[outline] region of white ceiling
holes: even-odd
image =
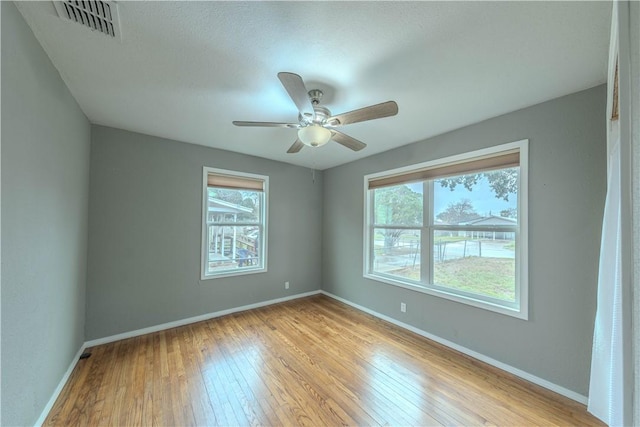
[[[479,121],[603,83],[606,79],[611,2],[170,2],[118,2],[122,42],[59,18],[51,2],[17,2],[18,7],[88,118],[93,123],[259,156],[318,169],[324,169],[420,140]],[[277,78],[279,70],[299,73],[308,87],[325,90],[324,104],[335,114],[393,99],[399,104],[398,116],[344,126],[341,130],[369,145],[357,154],[336,143],[290,155],[285,152],[296,138],[295,130],[278,128],[244,128],[232,126],[232,120],[297,122],[297,110]]]

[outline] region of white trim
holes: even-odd
[[[35,427],[39,427],[43,424],[69,378],[78,361],[81,354],[88,348],[121,340],[160,331],[215,318],[234,313],[253,309],[310,296],[321,294],[321,290],[316,290],[261,302],[219,311],[149,327],[84,342],[76,354],[67,370],[61,379],[59,383],[35,424]]]
[[[372,245],[370,245],[371,237],[369,234],[371,230],[370,222],[373,222],[372,218],[374,209],[373,205],[374,201],[371,193],[368,189],[368,181],[369,175],[364,175],[363,196],[364,203],[363,224],[363,277],[367,277],[372,265]]]
[[[363,271],[363,278],[420,292],[458,302],[464,304],[528,321],[529,304],[528,299],[528,153],[529,139],[523,139],[518,141],[507,143],[398,168],[364,175]],[[453,290],[449,291],[428,282],[429,278],[423,278],[420,283],[413,283],[373,271],[372,236],[373,201],[368,186],[369,181],[378,178],[400,175],[416,170],[433,168],[440,165],[461,163],[473,159],[486,158],[508,152],[519,152],[520,157],[519,166],[520,170],[518,184],[518,224],[516,230],[516,251],[515,255],[516,273],[515,302],[502,304],[498,300],[478,298]],[[423,247],[432,248],[431,231],[435,227],[432,223],[433,207],[431,201],[431,190],[423,193],[423,199],[427,206],[428,221],[423,221],[422,227],[416,227],[423,231],[428,228],[428,239]],[[421,252],[422,261],[430,254],[430,250]],[[429,258],[428,266],[432,273],[432,263]],[[421,231],[421,241],[425,233]]]
[[[268,258],[267,244],[268,240],[268,210],[269,188],[269,176],[228,170],[204,166],[203,171],[202,204],[201,235],[201,257],[200,280],[203,281],[226,277],[267,272]],[[262,217],[260,243],[260,248],[262,260],[262,267],[250,268],[239,270],[230,270],[222,271],[218,274],[206,275],[205,273],[206,257],[208,256],[207,239],[207,207],[208,193],[208,173],[221,174],[248,178],[263,181],[263,194],[261,210]]]
[[[517,308],[513,308],[486,300],[477,299],[462,293],[449,292],[443,288],[432,286],[427,287],[420,283],[413,283],[408,281],[396,280],[395,277],[371,273],[364,276],[367,279],[383,283],[430,295],[479,308],[506,315],[524,320],[527,320],[526,315],[521,313]]]
[[[529,264],[529,256],[528,252],[529,242],[528,234],[529,227],[528,223],[529,179],[529,139],[520,141],[520,169],[518,187],[518,230],[516,250],[516,276],[520,280],[516,289],[516,298],[519,302],[520,314],[520,318],[528,321],[529,305],[529,272],[528,268]]]
[[[323,290],[320,293],[350,306],[400,327],[408,330],[431,340],[488,364],[559,394],[585,405],[588,401],[587,397],[568,389],[524,371],[494,359],[450,341],[437,336],[408,324],[402,322],[330,293]]]
[[[208,280],[217,279],[228,277],[247,275],[252,274],[263,273],[267,272],[266,268],[262,268],[255,266],[257,267],[251,268],[233,269],[221,271],[221,272],[214,275],[205,276],[201,276],[200,281],[201,283]]]
[[[76,354],[35,424],[35,427],[39,427],[43,424],[69,378],[78,361],[81,354],[88,348],[117,341],[160,331],[215,318],[230,314],[315,295],[322,294],[405,329],[427,338],[524,379],[583,404],[587,403],[587,397],[516,368],[439,337],[407,324],[354,303],[323,290],[316,290],[234,308],[228,309],[136,330],[93,340],[87,341],[82,345]]]
[[[79,358],[86,348],[86,343],[83,343],[78,351],[72,360],[67,370],[64,374],[59,383],[48,402],[41,413],[40,417],[39,417],[34,425],[37,427],[41,427],[49,414],[49,413],[67,382],[76,365],[79,360]]]
[[[96,339],[85,342],[85,348],[92,347],[121,340],[169,329],[190,324],[244,311],[293,300],[319,294],[321,290],[317,290],[265,301],[210,313],[174,321],[161,324],[118,334],[106,337]]]

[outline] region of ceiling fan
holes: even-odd
[[[358,151],[366,147],[366,144],[337,130],[336,127],[353,123],[392,116],[398,114],[398,107],[395,101],[389,101],[336,115],[332,115],[329,109],[319,104],[324,92],[318,89],[307,90],[301,77],[297,74],[286,72],[279,72],[278,77],[299,111],[298,123],[258,122],[252,121],[232,121],[235,126],[266,127],[284,127],[298,130],[298,137],[286,153],[298,153],[304,146],[317,147],[324,145],[332,139],[336,142],[354,151]]]

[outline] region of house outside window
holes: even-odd
[[[265,272],[267,264],[266,259],[268,184],[268,176],[204,167],[203,172],[202,251],[201,280],[236,275]]]
[[[527,165],[528,141],[524,140],[398,169],[365,176],[365,208],[364,277],[524,319],[528,317],[527,224]]]

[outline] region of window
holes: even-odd
[[[204,167],[203,190],[202,264],[201,279],[205,279],[266,271],[266,260],[268,177]]]
[[[408,288],[524,319],[528,318],[527,279],[527,167],[528,140],[516,142],[408,167],[365,176],[365,253],[364,277]]]

